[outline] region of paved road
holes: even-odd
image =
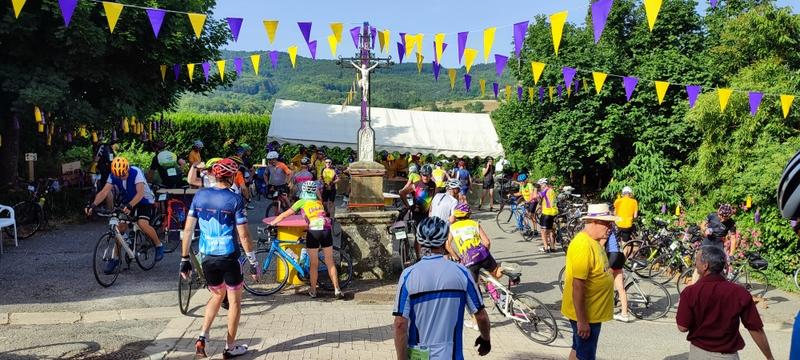
[[[170,254],[151,271],[144,272],[135,267],[123,273],[112,288],[101,288],[91,274],[91,249],[105,225],[98,223],[63,226],[22,242],[19,248],[8,248],[0,261],[0,283],[4,290],[0,300],[0,359],[69,358],[138,358],[150,355],[173,358],[191,357],[192,340],[198,333],[204,292],[200,292],[190,316],[181,316],[177,309],[175,289],[178,254]],[[268,298],[246,298],[240,335],[254,351],[244,358],[288,359],[365,359],[390,358],[393,354],[390,299],[394,291],[392,284],[360,283],[354,287],[355,301],[333,301],[327,298],[314,300],[291,292]],[[676,331],[673,312],[666,318],[655,322],[639,321],[628,324],[612,322],[604,324],[599,351],[600,358],[684,359],[688,348],[683,335]],[[493,253],[501,261],[516,263],[522,267],[523,281],[517,290],[534,295],[549,305],[559,317],[560,294],[555,280],[565,258],[560,254],[535,254],[538,242],[524,242],[519,235],[501,233],[493,224],[493,214],[483,213],[478,215],[494,242]],[[494,350],[488,359],[537,359],[564,358],[568,352],[571,336],[568,324],[560,318],[561,338],[549,346],[541,346],[526,339],[511,323],[492,311]],[[776,358],[787,358],[793,315],[800,306],[800,296],[770,290],[768,309],[760,308]],[[217,359],[221,352],[219,340],[224,335],[224,320],[220,318],[212,331],[211,351]],[[758,350],[747,335],[743,358],[759,358]],[[254,229],[263,210],[251,211],[251,225]],[[477,358],[469,343],[465,345],[467,358]],[[478,333],[465,329],[465,339],[473,339]]]

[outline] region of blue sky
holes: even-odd
[[[305,21],[313,22],[311,40],[318,40],[317,58],[331,58],[327,37],[331,32],[329,22],[344,22],[343,40],[339,45],[338,55],[351,56],[356,52],[347,29],[368,21],[377,28],[391,30],[392,56],[397,62],[396,45],[399,40],[398,32],[425,33],[423,48],[427,63],[433,52],[433,35],[442,32],[447,34],[445,41],[449,45],[443,56],[443,66],[457,65],[457,32],[470,31],[467,47],[479,49],[479,55],[475,63],[482,63],[482,33],[485,28],[495,26],[497,31],[492,53],[509,54],[513,48],[512,24],[531,19],[539,14],[549,14],[565,10],[569,12],[568,22],[583,23],[588,12],[589,0],[548,1],[544,0],[508,0],[500,2],[495,0],[404,0],[400,1],[310,0],[218,0],[214,15],[219,18],[240,17],[244,19],[238,42],[229,44],[226,48],[234,50],[276,50],[285,51],[291,45],[298,45],[298,56],[311,56],[296,22]],[[274,45],[269,45],[262,22],[266,18],[280,21]],[[799,9],[797,0],[777,0],[779,6],[792,6],[796,13]],[[701,0],[697,11],[704,11],[708,1]],[[368,5],[362,10],[364,4]]]

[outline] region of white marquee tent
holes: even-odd
[[[481,114],[417,111],[380,108],[372,107],[371,112],[372,126],[375,131],[375,141],[376,151],[403,152],[462,156],[469,157],[500,156],[504,153],[493,124],[488,114]],[[360,125],[360,107],[333,105],[283,100],[277,99],[273,111],[267,140],[283,143],[349,148],[356,149],[356,135]]]

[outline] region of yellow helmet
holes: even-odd
[[[111,164],[111,172],[114,176],[119,177],[124,177],[128,175],[130,167],[129,161],[123,157],[115,157]]]
[[[216,157],[208,160],[205,164],[205,168],[210,169],[213,165],[215,163],[221,160],[222,160],[222,158]]]

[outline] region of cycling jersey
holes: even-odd
[[[308,224],[310,230],[327,230],[331,228],[330,218],[328,218],[323,205],[321,201],[314,199],[300,199],[293,204],[291,208],[294,212],[300,212],[305,218]]]
[[[457,177],[458,180],[462,189],[467,188],[469,185],[469,181],[470,175],[469,171],[464,168],[460,168],[456,173]]]
[[[440,187],[445,187],[446,183],[447,176],[446,175],[446,171],[441,168],[437,168],[432,171],[432,178],[434,181],[437,187],[442,188]]]
[[[162,183],[165,187],[174,188],[182,186],[182,176],[180,168],[179,168],[177,156],[172,152],[164,150],[153,157],[150,167],[150,170],[157,170]]]
[[[432,199],[435,193],[435,183],[430,180],[426,183],[421,181],[414,183],[414,203],[418,206],[420,211],[426,214],[429,210]]]
[[[457,221],[450,226],[450,230],[453,238],[454,249],[459,256],[462,256],[466,253],[467,249],[477,247],[481,245],[481,241],[478,222],[473,220],[466,219],[464,220]]]
[[[630,229],[633,225],[633,219],[638,210],[638,204],[637,200],[627,196],[617,199],[614,203],[614,207],[615,215],[619,216],[621,219],[616,222],[617,227],[621,229]]]
[[[425,346],[430,350],[429,359],[463,359],[463,323],[465,306],[473,315],[484,308],[483,300],[469,271],[462,265],[447,260],[441,255],[424,256],[419,262],[403,271],[400,277],[393,314],[408,319],[408,346]]]
[[[542,215],[553,216],[558,215],[558,210],[555,198],[556,197],[555,192],[552,188],[549,188],[544,191],[540,192],[539,194],[542,199],[541,203],[542,205]]]
[[[302,169],[293,175],[293,179],[292,181],[294,185],[295,189],[295,195],[299,198],[302,191],[301,184],[307,181],[313,181],[313,177],[312,173],[305,169]]]
[[[529,202],[532,200],[535,190],[533,184],[529,183],[526,184],[520,187],[519,191],[521,194],[525,202]]]
[[[238,254],[239,250],[235,229],[237,225],[247,224],[247,216],[243,198],[227,189],[219,188],[204,188],[197,191],[189,208],[188,216],[197,218],[200,227],[199,250],[203,255],[224,256]]]
[[[421,176],[419,174],[415,173],[412,173],[408,175],[408,179],[411,183],[415,183],[421,180]],[[438,185],[437,183],[437,187],[439,187]]]
[[[278,186],[287,184],[287,175],[291,172],[288,168],[284,163],[280,162],[276,162],[276,165],[267,165],[268,184]]]
[[[130,166],[129,170],[129,174],[127,178],[123,180],[113,175],[109,176],[107,183],[113,185],[122,196],[122,201],[125,203],[129,203],[137,194],[136,184],[143,183],[144,187],[144,196],[137,205],[153,205],[155,197],[147,183],[142,170],[135,166]]]
[[[331,168],[326,168],[322,170],[321,175],[321,179],[323,183],[324,184],[329,185],[333,183],[333,182],[336,178],[337,177],[336,170]]]
[[[446,193],[439,193],[434,196],[431,205],[430,216],[440,217],[442,220],[449,221],[449,217],[453,215],[453,211],[458,204],[458,200],[451,195]]]

